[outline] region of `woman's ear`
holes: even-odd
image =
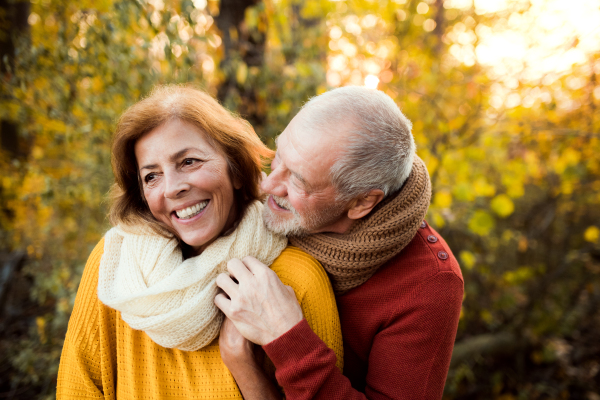
[[[240,178],[235,176],[234,176],[232,180],[233,185],[234,189],[239,190],[243,186]]]
[[[348,218],[355,220],[359,219],[369,214],[377,204],[383,200],[385,196],[383,191],[379,189],[372,189],[366,194],[360,196],[354,199],[348,212]]]

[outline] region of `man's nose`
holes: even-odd
[[[287,195],[287,190],[282,178],[281,174],[278,170],[274,170],[267,176],[263,179],[260,186],[263,193],[270,194],[280,197],[283,197]]]
[[[182,175],[176,172],[170,172],[164,174],[164,186],[165,184],[164,197],[167,198],[177,198],[190,189],[190,186],[187,182]]]

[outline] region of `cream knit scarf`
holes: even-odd
[[[400,191],[384,200],[368,215],[354,224],[347,234],[322,233],[301,237],[290,237],[291,244],[300,248],[320,261],[330,277],[334,291],[339,295],[367,281],[377,270],[382,265],[400,252],[414,237],[427,212],[431,195],[431,185],[427,169],[423,161],[415,155],[411,173]]]
[[[269,232],[262,222],[262,203],[254,202],[248,208],[238,227],[229,235],[218,238],[198,256],[183,261],[182,253],[177,239],[160,236],[145,226],[137,229],[118,227],[109,230],[105,237],[104,253],[100,265],[98,289],[98,297],[104,304],[121,312],[121,316],[133,329],[145,331],[152,340],[163,347],[194,351],[207,345],[218,335],[223,316],[213,302],[217,291],[216,278],[219,273],[226,271],[226,263],[233,258],[243,258],[249,254],[269,266],[287,246],[287,238]]]

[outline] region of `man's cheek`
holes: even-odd
[[[307,206],[306,201],[296,196],[292,197],[294,198],[290,197],[290,203],[295,211],[299,213],[298,214],[302,215],[304,210]]]

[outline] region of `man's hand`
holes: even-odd
[[[256,344],[263,345],[269,343],[285,333],[303,319],[302,311],[292,288],[283,284],[274,272],[261,262],[252,257],[246,257],[242,260],[233,259],[228,262],[227,267],[230,276],[224,273],[220,274],[215,282],[224,291],[216,296],[214,302],[233,323],[241,335]]]

